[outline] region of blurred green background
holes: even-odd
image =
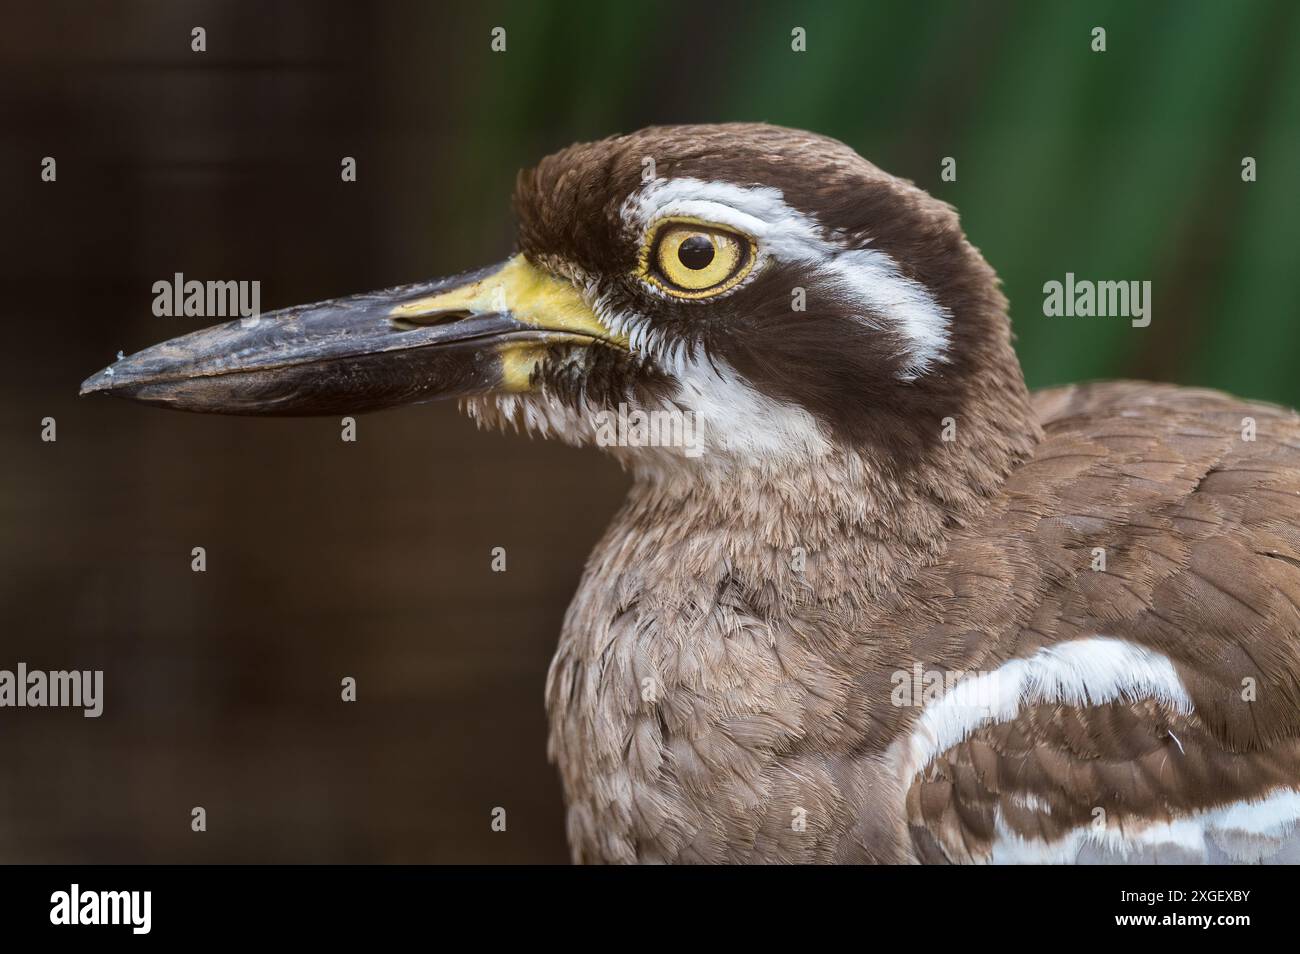
[[[104,669],[105,713],[0,709],[0,861],[564,861],[560,787],[546,759],[542,685],[561,619],[586,556],[624,493],[627,477],[599,454],[478,432],[448,404],[408,408],[362,418],[357,444],[339,441],[339,421],[208,419],[75,396],[79,381],[112,359],[208,322],[151,316],[152,284],[163,278],[261,280],[264,310],[460,271],[505,257],[513,237],[509,198],[517,170],[565,144],[658,123],[763,120],[838,136],[877,164],[950,202],[1005,283],[1026,375],[1033,386],[1125,375],[1220,387],[1251,397],[1300,405],[1300,4],[1289,2],[1006,2],[668,3],[186,2],[0,2],[0,282],[6,333],[0,366],[0,668]],[[1043,317],[1043,284],[1069,273],[1092,279],[1152,281],[1153,322],[1142,330],[1121,319]],[[358,703],[339,702],[342,676],[358,679]],[[340,182],[340,157],[357,157],[358,182]],[[208,808],[209,832],[190,832],[193,805]],[[40,182],[41,157],[57,157],[58,183]],[[509,572],[489,571],[492,547],[507,547]],[[208,572],[190,572],[194,545],[208,548]],[[44,417],[58,419],[58,443],[39,440]],[[495,806],[509,810],[507,833],[488,827]],[[191,52],[190,30],[207,29],[208,52]],[[1258,182],[1241,181],[1242,157],[1258,160]],[[506,53],[489,50],[494,26],[507,28]],[[940,181],[944,156],[957,159],[957,182]],[[791,52],[793,27],[806,29],[807,52]],[[1095,26],[1107,29],[1107,52],[1090,50]]]
[[[463,148],[466,204],[506,172],[492,157],[518,154],[521,139],[544,150],[568,139],[589,139],[655,122],[759,120],[817,131],[844,140],[873,162],[957,206],[970,237],[1001,274],[1012,306],[1021,359],[1031,387],[1122,375],[1194,383],[1291,404],[1300,403],[1300,182],[1300,4],[1292,2],[998,2],[875,0],[869,2],[710,4],[567,4],[563,16],[549,5],[520,2],[498,16],[521,41],[502,65],[489,61],[468,78],[474,96],[457,97],[469,139]],[[1079,278],[1151,280],[1155,319],[1145,330],[1120,320],[1048,319],[1042,315],[1043,283],[1071,271]],[[795,25],[807,31],[807,52],[792,53],[789,34]],[[940,181],[940,160],[957,159],[957,182]],[[1244,156],[1257,159],[1258,181],[1241,181]],[[1106,29],[1106,52],[1091,50],[1092,29]]]

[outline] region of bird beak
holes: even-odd
[[[550,346],[562,345],[626,346],[626,341],[606,328],[573,285],[536,268],[520,255],[499,265],[459,277],[300,306],[230,322],[172,339],[122,359],[84,381],[81,394],[102,393],[185,410],[214,413],[300,415],[352,413],[435,399],[498,391],[525,391],[532,385],[534,370]]]

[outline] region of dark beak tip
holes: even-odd
[[[79,396],[84,396],[96,393],[108,392],[113,386],[113,376],[107,368],[83,380],[80,386]]]
[[[537,331],[504,311],[479,312],[445,308],[404,321],[394,318],[394,309],[469,280],[462,278],[423,283],[263,314],[254,322],[238,319],[179,336],[126,356],[118,352],[118,360],[80,382],[79,395],[104,395],[181,410],[212,413],[300,416],[352,413],[490,390],[501,383],[501,365],[496,356],[497,344]]]

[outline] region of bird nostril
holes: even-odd
[[[432,311],[424,314],[406,315],[391,319],[394,325],[403,330],[413,330],[417,328],[447,324],[471,317],[472,312],[465,309],[448,309]]]

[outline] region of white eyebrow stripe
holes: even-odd
[[[654,219],[669,217],[686,217],[726,226],[742,231],[760,241],[766,239],[771,231],[765,221],[755,216],[721,203],[703,200],[679,200],[660,206],[655,210]]]
[[[903,275],[898,263],[885,252],[872,248],[847,248],[825,237],[827,231],[816,219],[789,206],[780,190],[765,186],[744,187],[724,182],[709,182],[693,178],[656,179],[627,198],[620,211],[624,219],[640,233],[658,219],[676,216],[694,218],[734,228],[752,236],[759,244],[759,260],[769,256],[784,263],[815,268],[828,275],[877,315],[891,322],[907,341],[909,366],[901,377],[913,379],[939,363],[947,362],[951,336],[952,314],[921,284]]]

